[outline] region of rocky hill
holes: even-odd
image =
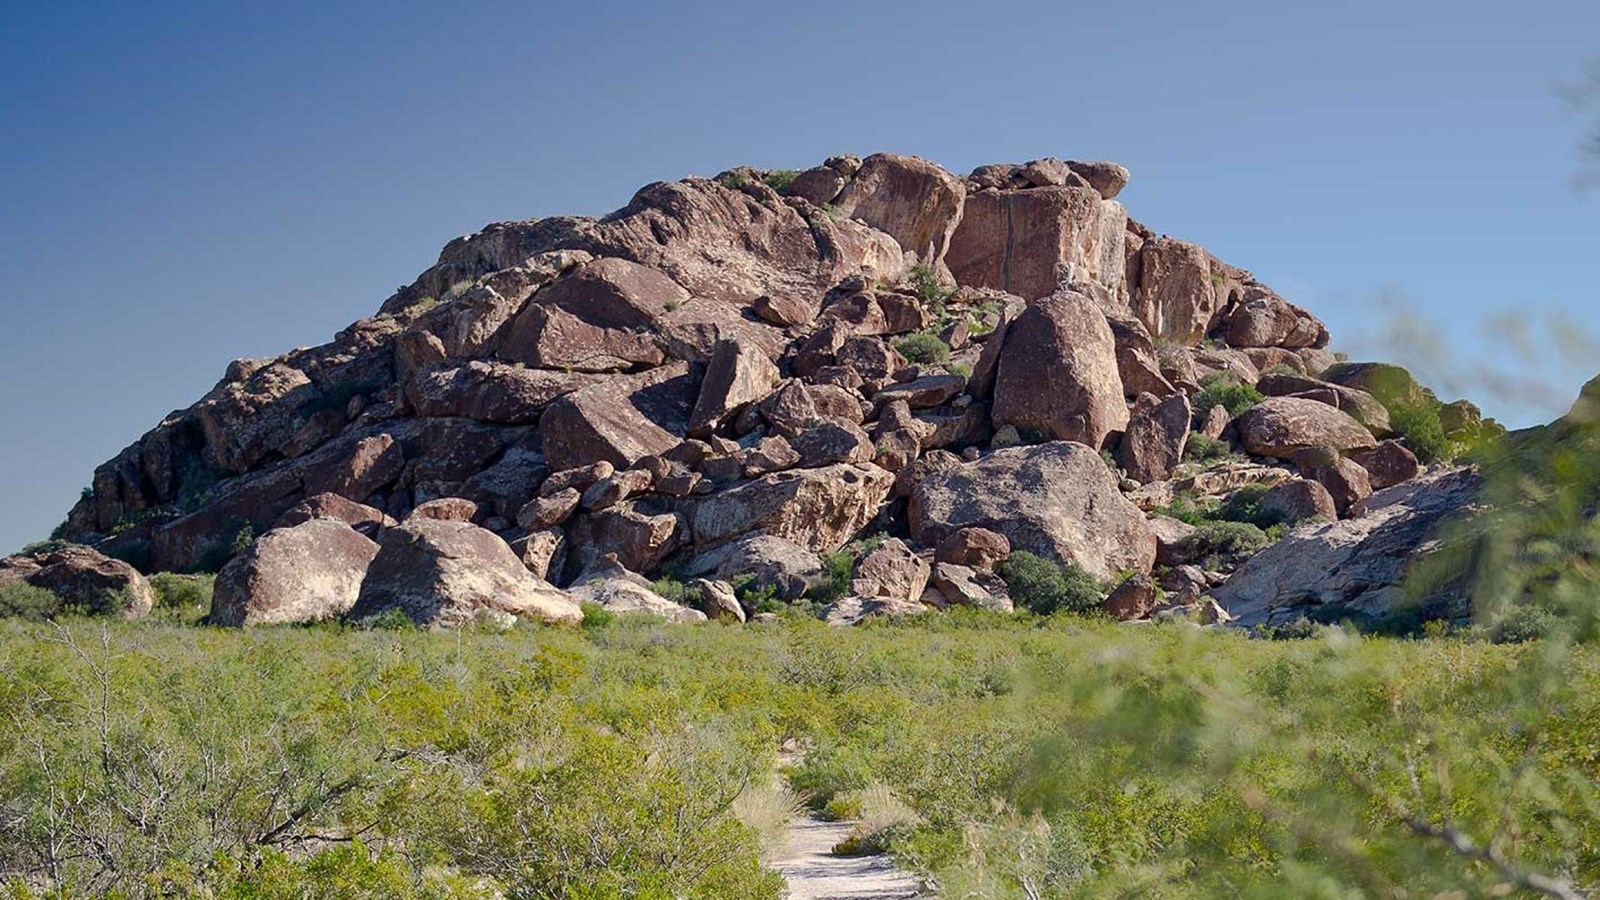
[[[1418,463],[1479,426],[1475,409],[1441,404],[1400,369],[1346,362],[1330,351],[1328,329],[1316,317],[1200,245],[1156,233],[1115,200],[1130,175],[1113,163],[1048,160],[982,167],[963,178],[916,157],[840,155],[804,172],[736,171],[643,187],[626,206],[602,218],[568,216],[494,224],[449,243],[432,267],[330,342],[270,359],[239,359],[198,403],[174,413],[98,470],[58,537],[99,551],[53,547],[4,562],[0,575],[47,586],[114,570],[117,558],[144,572],[220,568],[212,620],[227,625],[403,614],[423,624],[530,615],[555,622],[580,618],[579,603],[677,618],[745,617],[786,602],[812,602],[833,621],[972,603],[1008,609],[1018,581],[1087,575],[1110,593],[1103,601],[1122,619],[1175,614],[1270,624],[1301,615],[1308,606],[1379,614],[1394,603],[1397,582],[1440,519],[1471,500],[1475,473]],[[137,574],[123,564],[130,615],[149,608]]]

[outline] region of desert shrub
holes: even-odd
[[[198,624],[209,614],[213,595],[215,576],[207,574],[186,575],[168,572],[162,572],[148,577],[148,581],[153,595],[153,606],[152,615],[164,621],[180,624]]]
[[[1022,608],[1039,615],[1049,615],[1060,612],[1086,613],[1098,610],[1105,595],[1105,588],[1092,576],[1070,562],[1058,563],[1024,550],[1017,550],[996,570],[1004,580],[1014,602]]]
[[[897,338],[893,342],[894,348],[910,362],[927,365],[942,365],[948,362],[951,356],[951,349],[938,335],[931,332],[918,332]]]
[[[752,781],[743,789],[732,804],[732,812],[735,818],[755,834],[764,854],[768,854],[781,850],[788,839],[787,829],[790,823],[804,815],[806,811],[804,800],[784,781],[780,780]]]
[[[36,621],[54,618],[63,611],[63,600],[51,591],[37,587],[21,580],[11,580],[0,584],[0,617],[14,617]]]
[[[1190,462],[1205,463],[1229,459],[1236,457],[1229,443],[1220,439],[1212,438],[1202,432],[1193,432],[1188,435],[1183,454],[1183,459]]]
[[[970,365],[962,363],[951,363],[946,366],[948,372],[969,379],[971,378],[974,368]]]
[[[579,605],[583,616],[580,626],[586,629],[600,629],[615,624],[617,617],[615,613],[598,603],[591,601],[584,601]]]
[[[1206,521],[1199,524],[1196,530],[1187,540],[1192,555],[1201,558],[1203,566],[1210,569],[1219,568],[1228,563],[1253,555],[1275,542],[1265,530],[1251,523],[1234,521]]]
[[[1453,453],[1441,422],[1438,402],[1425,397],[1417,402],[1391,401],[1388,405],[1391,428],[1405,439],[1407,445],[1422,463],[1447,462]]]
[[[953,295],[954,290],[946,286],[932,265],[925,263],[914,264],[907,273],[903,283],[924,302],[939,309]]]
[[[1514,644],[1538,640],[1560,632],[1562,618],[1556,613],[1538,606],[1530,605],[1518,605],[1509,608],[1483,631],[1487,639],[1496,644]]]
[[[787,194],[792,184],[800,174],[799,170],[792,169],[770,170],[763,175],[762,182],[781,195]]]
[[[362,624],[366,629],[377,631],[405,632],[418,631],[419,627],[414,619],[401,608],[389,608],[364,620]]]
[[[1192,407],[1199,415],[1203,415],[1216,406],[1223,406],[1231,416],[1237,416],[1266,399],[1254,386],[1242,383],[1236,375],[1229,373],[1216,373],[1205,378],[1202,382],[1200,391],[1193,400]]]
[[[653,582],[652,588],[656,593],[669,600],[680,605],[696,606],[703,598],[700,591],[687,585],[675,576],[667,575]]]
[[[1280,511],[1263,509],[1260,502],[1270,489],[1267,485],[1251,484],[1235,490],[1223,501],[1217,512],[1217,517],[1226,521],[1248,523],[1265,530],[1282,523],[1287,519]]]

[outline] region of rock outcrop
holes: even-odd
[[[147,571],[225,568],[215,619],[238,624],[403,614],[422,624],[446,626],[521,616],[571,623],[585,598],[615,611],[740,618],[725,584],[793,602],[838,572],[834,554],[880,532],[895,536],[855,563],[854,594],[834,603],[834,622],[968,604],[1004,610],[1011,600],[994,568],[1015,549],[1074,564],[1104,580],[1173,563],[1194,536],[1152,512],[1187,496],[1219,505],[1234,492],[1276,487],[1260,502],[1291,521],[1342,515],[1356,528],[1389,491],[1415,484],[1417,458],[1390,434],[1394,403],[1437,402],[1399,368],[1339,361],[1320,320],[1198,244],[1155,233],[1117,202],[1131,175],[1116,163],[1048,157],[979,167],[964,178],[914,156],[837,156],[796,174],[743,169],[644,186],[625,206],[601,218],[562,216],[497,223],[448,243],[430,268],[327,343],[264,359],[234,361],[213,389],[104,464],[62,528],[77,560],[8,559],[0,574],[78,591],[67,572],[94,572],[135,599],[96,611],[136,614],[150,605],[138,573],[107,556],[127,557]],[[1219,373],[1259,388],[1268,399],[1234,419],[1222,407],[1194,408],[1204,382]],[[664,606],[648,580],[666,574],[708,578],[706,610]],[[1113,605],[1120,616],[1148,616],[1154,581],[1134,580]],[[1455,431],[1483,427],[1474,407],[1440,406]],[[1189,606],[1225,571],[1179,579]],[[1258,460],[1218,458],[1243,449]]]

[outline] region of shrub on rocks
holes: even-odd
[[[1058,563],[1027,551],[1017,550],[996,568],[1016,605],[1038,615],[1049,615],[1060,612],[1086,614],[1099,609],[1106,593],[1105,586],[1079,567],[1070,563]]]
[[[951,349],[939,336],[930,332],[918,332],[893,340],[894,349],[912,363],[928,365],[942,365],[948,362],[951,356]]]
[[[1194,398],[1192,408],[1201,416],[1216,406],[1223,406],[1231,416],[1237,416],[1266,398],[1255,387],[1243,383],[1237,376],[1230,373],[1218,373],[1205,378],[1201,384],[1201,390]]]

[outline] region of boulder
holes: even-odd
[[[1188,398],[1180,391],[1160,401],[1150,394],[1141,395],[1135,407],[1120,445],[1120,461],[1128,477],[1144,484],[1168,478],[1182,459],[1190,431],[1192,412]]]
[[[837,601],[822,611],[823,621],[830,625],[839,626],[859,624],[867,619],[879,617],[890,618],[921,614],[928,611],[928,607],[918,600],[907,600],[896,598],[850,596]]]
[[[583,616],[574,600],[530,572],[508,545],[493,533],[466,522],[414,518],[385,533],[347,618],[360,623],[390,610],[400,610],[420,626],[460,627],[485,616],[502,621],[508,616],[529,617],[552,623],[578,623]]]
[[[1389,440],[1381,442],[1374,449],[1351,452],[1350,459],[1367,471],[1372,490],[1381,490],[1410,480],[1418,475],[1421,469],[1419,461],[1413,453],[1399,441]]]
[[[939,542],[935,552],[935,559],[939,562],[986,571],[990,570],[1011,555],[1011,545],[1005,535],[989,529],[977,527],[961,528],[951,532]]]
[[[851,591],[858,596],[877,598],[889,598],[911,601],[920,598],[930,578],[930,565],[898,538],[888,538],[857,563],[851,583]]]
[[[532,500],[519,511],[516,518],[517,525],[526,531],[534,532],[564,523],[578,507],[582,495],[576,487],[568,487],[546,496],[541,496]]]
[[[860,170],[834,202],[840,216],[858,220],[893,237],[903,250],[925,262],[937,265],[943,260],[962,212],[966,190],[962,181],[931,162],[913,157],[890,154],[875,154],[865,159]]]
[[[215,582],[209,623],[232,627],[315,622],[339,618],[355,604],[368,568],[378,551],[378,545],[337,518],[312,518],[298,524],[268,531],[222,569]]]
[[[549,371],[481,361],[473,361],[457,367],[436,369],[419,374],[406,384],[406,399],[417,415],[429,417],[460,417],[498,424],[521,425],[537,423],[544,407],[559,397],[597,382],[599,376],[575,372]]]
[[[832,203],[844,188],[847,182],[846,177],[836,169],[826,166],[819,166],[801,172],[791,183],[786,192],[788,196],[801,198],[819,207]]]
[[[1452,583],[1432,588],[1422,597],[1409,597],[1404,583],[1408,572],[1442,545],[1437,541],[1443,524],[1471,511],[1483,479],[1474,469],[1464,468],[1438,471],[1373,494],[1359,517],[1333,523],[1301,525],[1281,541],[1250,559],[1211,595],[1243,626],[1288,623],[1319,607],[1330,607],[1337,614],[1378,616],[1413,601],[1426,612],[1446,616],[1466,615],[1469,605],[1465,585]]]
[[[1118,195],[1130,180],[1130,172],[1123,166],[1114,162],[1069,160],[1065,163],[1069,170],[1082,178],[1105,199],[1109,200]]]
[[[558,579],[564,570],[568,544],[563,530],[557,526],[532,532],[518,539],[511,544],[513,550],[530,572],[540,579],[549,580],[554,576]]]
[[[1374,397],[1387,406],[1421,404],[1427,396],[1423,388],[1406,369],[1396,365],[1383,363],[1339,362],[1329,367],[1319,376],[1322,380],[1346,387],[1358,389]]]
[[[1268,292],[1255,291],[1229,310],[1220,326],[1222,335],[1231,348],[1278,347],[1295,349],[1325,347],[1330,339],[1326,327],[1310,313]]]
[[[1097,578],[1108,579],[1122,571],[1148,572],[1155,560],[1156,542],[1141,511],[1120,494],[1117,481],[1095,450],[1078,443],[1055,442],[997,451],[978,461],[926,476],[911,497],[907,514],[912,538],[922,545],[937,545],[953,532],[974,525],[1004,534],[1013,550],[1025,550],[1045,557],[1075,563]]]
[[[1296,452],[1311,447],[1331,447],[1342,452],[1370,449],[1377,445],[1372,433],[1350,416],[1328,405],[1310,400],[1288,397],[1271,397],[1241,414],[1235,421],[1242,444],[1252,454],[1292,460]]]
[[[1139,284],[1131,286],[1133,312],[1155,338],[1184,346],[1194,346],[1211,330],[1228,298],[1218,295],[1218,283],[1214,280],[1210,255],[1199,245],[1167,237],[1158,237],[1145,242],[1139,253]]]
[[[932,568],[929,592],[924,592],[923,603],[929,603],[929,593],[938,593],[934,605],[963,605],[1009,614],[1015,609],[1004,580],[996,574],[949,562],[938,562]]]
[[[736,595],[734,587],[727,581],[700,578],[690,582],[688,586],[697,593],[700,599],[700,611],[706,615],[708,619],[725,619],[740,622],[746,622],[746,614]]]
[[[725,580],[749,576],[757,588],[771,588],[778,599],[788,601],[799,599],[822,573],[822,562],[817,554],[785,539],[765,534],[751,534],[692,558],[687,568],[689,574],[708,575]]]
[[[1195,526],[1171,517],[1159,514],[1151,514],[1148,520],[1149,529],[1156,539],[1156,564],[1163,566],[1180,566],[1192,561],[1193,536],[1197,530]]]
[[[706,615],[700,611],[679,605],[657,594],[650,581],[622,566],[615,556],[609,555],[598,559],[576,579],[569,592],[574,601],[594,603],[617,615],[653,615],[674,623],[693,623],[706,621]]]
[[[859,426],[846,421],[823,419],[817,421],[789,442],[798,457],[798,466],[805,468],[815,468],[840,463],[864,463],[870,461],[874,455],[875,449],[871,439]]]
[[[1136,574],[1125,579],[1114,587],[1103,602],[1102,607],[1108,615],[1119,621],[1129,621],[1147,618],[1157,605],[1156,583],[1146,574]]]
[[[1330,448],[1310,448],[1296,453],[1294,460],[1303,475],[1314,480],[1326,489],[1340,515],[1345,515],[1370,495],[1372,490],[1368,473],[1361,466]]]
[[[114,616],[130,620],[141,618],[152,609],[154,597],[148,583],[140,573],[126,562],[108,557],[88,547],[77,545],[66,545],[31,554],[13,556],[0,560],[0,583],[19,580],[52,593],[59,604],[58,608],[40,611],[52,616],[65,612],[78,612],[99,616]]]
[[[563,396],[546,408],[538,424],[545,456],[551,468],[558,471],[604,461],[625,469],[644,456],[663,454],[680,443],[687,420],[693,382],[686,363],[677,363],[637,376],[621,377]]]
[[[884,404],[900,400],[905,402],[910,409],[931,409],[945,404],[961,393],[966,384],[966,377],[954,374],[934,374],[919,377],[909,381],[888,386],[877,392],[873,398],[875,403]]]
[[[766,397],[781,377],[775,364],[758,349],[732,341],[723,340],[716,344],[701,384],[699,395],[689,421],[689,434],[702,437],[707,436],[749,404]]]
[[[369,539],[375,540],[383,529],[397,524],[395,520],[376,508],[355,502],[335,494],[320,494],[299,503],[281,516],[274,524],[274,528],[290,528],[314,519],[325,518],[341,521]]]
[[[464,498],[454,497],[446,497],[425,502],[414,508],[407,520],[428,519],[443,521],[470,522],[478,515],[479,510],[477,504]]]
[[[600,557],[615,556],[620,564],[629,570],[643,573],[653,571],[668,556],[682,546],[683,522],[676,513],[662,509],[646,501],[628,501],[598,512],[586,513],[571,520],[566,527],[569,542],[567,571],[575,576],[591,566]]]
[[[1126,213],[1117,202],[1105,200],[1092,188],[1061,186],[1023,190],[983,191],[969,196],[945,260],[958,284],[1006,291],[1031,301],[1054,293],[1061,287],[1076,281],[1094,281],[1115,292],[1121,290],[1125,272],[1124,249]]]
[[[1364,391],[1301,375],[1277,374],[1262,375],[1257,383],[1256,388],[1267,396],[1304,396],[1309,398],[1312,393],[1327,392],[1333,394],[1333,406],[1347,413],[1375,434],[1380,435],[1390,433],[1391,427],[1388,410],[1375,398]]]
[[[772,474],[707,495],[696,502],[690,517],[694,542],[702,551],[757,530],[792,542],[814,552],[835,552],[875,517],[893,487],[894,476],[874,466],[841,464],[819,468],[793,470]]]
[[[1062,292],[1031,304],[1008,328],[1000,354],[991,415],[995,428],[1009,425],[1037,432],[1052,440],[1076,441],[1099,449],[1109,432],[1124,430],[1129,420],[1117,363],[1114,339],[1106,319],[1094,303],[1079,293]]]
[[[1339,510],[1331,493],[1319,481],[1303,478],[1298,478],[1284,482],[1269,489],[1260,499],[1259,505],[1262,510],[1275,515],[1289,523],[1298,523],[1314,519],[1333,521],[1338,518]]]
[[[786,295],[782,296],[772,296],[763,294],[752,303],[752,311],[761,319],[776,326],[788,328],[806,325],[816,317],[817,311],[815,304],[799,296]]]
[[[392,434],[384,433],[358,439],[347,452],[324,464],[318,464],[303,476],[304,490],[307,495],[335,494],[359,503],[391,484],[404,471],[406,460],[403,446]]]

